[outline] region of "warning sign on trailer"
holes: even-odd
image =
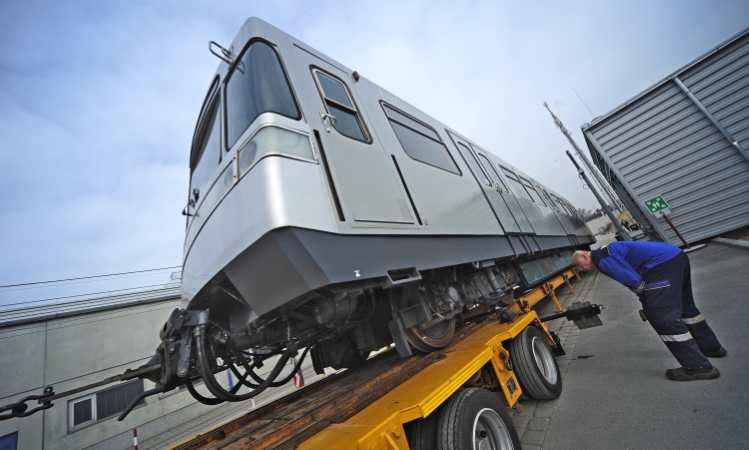
[[[663,197],[659,195],[653,198],[644,201],[645,205],[651,214],[657,215],[661,215],[670,213],[670,208],[668,204]]]

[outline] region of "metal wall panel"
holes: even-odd
[[[693,242],[749,225],[749,156],[745,151],[749,145],[749,28],[730,40],[610,113],[582,127],[593,160],[623,200],[638,219],[651,229],[653,235],[678,245],[680,241],[663,218],[656,218],[647,211],[642,202],[661,194],[672,207],[669,216],[687,241]],[[679,79],[706,111],[702,110],[679,85]]]

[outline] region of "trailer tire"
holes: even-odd
[[[557,362],[552,351],[543,334],[533,326],[529,326],[512,340],[510,346],[510,355],[514,370],[524,394],[535,399],[542,400],[558,398],[562,390],[562,381]]]
[[[437,429],[438,413],[435,411],[426,418],[414,420],[405,424],[404,427],[410,450],[434,450],[436,447]]]
[[[485,389],[475,388],[459,389],[441,408],[437,425],[437,444],[435,448],[439,450],[487,449],[500,450],[514,449],[521,450],[521,444],[517,433],[505,407],[494,394]]]

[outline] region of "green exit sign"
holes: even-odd
[[[644,201],[645,206],[646,206],[651,214],[656,214],[662,211],[669,210],[669,205],[661,195],[652,198]]]

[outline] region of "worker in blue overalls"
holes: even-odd
[[[692,292],[689,258],[682,250],[668,243],[641,241],[637,242],[622,241],[610,243],[595,251],[576,251],[572,256],[573,263],[583,271],[589,271],[595,266],[603,273],[624,285],[636,294],[642,303],[644,315],[682,367],[667,370],[666,374],[669,379],[679,381],[702,380],[718,378],[720,373],[706,357],[725,357],[727,353],[695,304]]]

